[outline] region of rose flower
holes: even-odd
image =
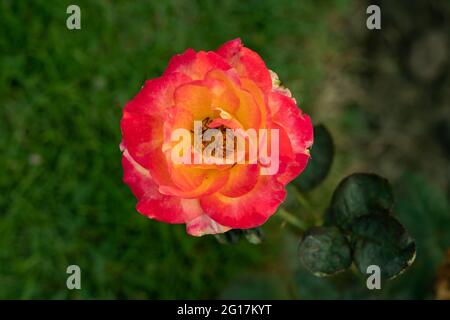
[[[168,223],[185,224],[188,233],[195,236],[220,233],[233,229],[253,228],[262,225],[275,212],[286,196],[285,186],[303,171],[309,159],[309,149],[313,140],[313,131],[310,118],[299,109],[289,90],[281,86],[276,74],[268,69],[259,54],[243,46],[239,38],[223,44],[217,51],[199,52],[189,49],[171,59],[167,68],[161,77],[148,80],[134,98],[125,105],[121,122],[124,180],[138,200],[136,210],[149,218]],[[208,157],[218,159],[233,155],[228,162],[206,161],[204,153],[213,144],[212,139],[204,139],[205,133],[211,129],[217,129],[214,141],[215,147]],[[189,133],[183,143],[184,149],[180,149],[179,141],[174,141],[174,131],[182,129]],[[248,144],[238,150],[236,141],[240,137]],[[174,156],[180,156],[188,162],[175,161]],[[251,150],[256,149],[257,158],[251,157]],[[275,171],[267,168],[275,163]],[[189,161],[199,156],[201,161]],[[271,149],[269,153],[264,154],[263,149]],[[235,154],[242,154],[239,162]]]

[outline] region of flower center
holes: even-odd
[[[218,127],[214,128],[209,128],[209,124],[214,120],[209,117],[202,120],[202,127],[201,131],[202,143],[202,151],[211,144],[214,149],[212,152],[212,156],[220,156],[216,154],[217,148],[222,148],[222,157],[226,157],[231,154],[235,151],[236,145],[235,136],[232,129],[222,125]],[[214,129],[219,131],[221,134],[220,136],[222,141],[216,141],[217,136],[212,136],[205,134],[210,130],[214,130]],[[228,142],[228,149],[227,146],[227,140]]]

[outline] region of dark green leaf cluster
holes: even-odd
[[[312,228],[305,233],[299,247],[299,256],[301,261],[307,269],[318,276],[331,275],[344,270],[350,266],[352,261],[361,273],[366,274],[368,266],[375,265],[379,267],[383,278],[392,278],[400,274],[413,263],[416,253],[415,243],[401,223],[392,214],[394,199],[391,186],[387,180],[375,174],[363,173],[355,173],[343,179],[334,192],[330,206],[325,214],[324,226]]]

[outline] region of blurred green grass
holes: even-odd
[[[5,0],[0,3],[0,153],[0,298],[211,298],[220,296],[221,290],[233,279],[254,270],[263,270],[277,259],[280,240],[275,236],[260,247],[244,243],[234,246],[221,246],[211,237],[196,239],[186,235],[183,226],[172,226],[148,220],[134,211],[135,199],[122,181],[121,155],[118,146],[121,138],[119,124],[122,106],[138,91],[144,80],[160,75],[172,55],[191,47],[197,50],[213,50],[226,40],[241,37],[246,45],[260,53],[269,67],[274,69],[299,100],[303,109],[309,112],[324,75],[323,62],[340,47],[340,38],[330,25],[330,16],[340,14],[347,6],[347,1],[286,1],[282,0],[216,1],[80,1],[82,30],[70,32],[66,27],[66,8],[74,1],[23,1]],[[82,270],[82,291],[70,291],[65,288],[66,269],[69,264],[78,264]]]

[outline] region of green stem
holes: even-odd
[[[313,207],[310,202],[305,195],[300,192],[299,190],[295,189],[294,188],[294,192],[297,200],[298,200],[302,207],[306,209],[307,213],[311,214],[315,221],[315,223],[318,223],[320,221],[320,217],[317,213],[315,209]]]
[[[291,213],[287,211],[282,208],[280,208],[278,212],[279,216],[283,218],[285,221],[298,228],[302,231],[304,231],[308,228],[307,224],[302,221]]]
[[[309,211],[312,211],[312,207],[309,201],[301,192],[296,189],[293,189],[296,198],[303,207]]]

